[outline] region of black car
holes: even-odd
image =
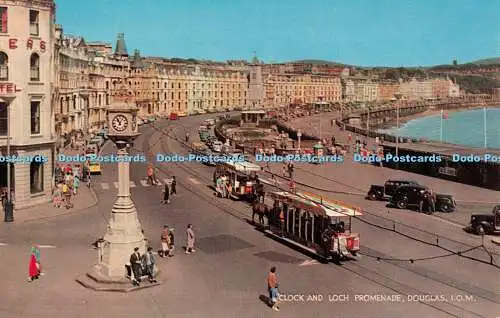
[[[368,192],[367,198],[371,200],[383,200],[389,197],[393,196],[397,188],[404,185],[414,185],[418,186],[419,184],[418,182],[409,180],[387,180],[384,185],[371,185],[370,189]]]
[[[394,194],[390,200],[391,204],[401,209],[405,209],[409,207],[415,207],[419,208],[421,200],[422,202],[423,200],[425,205],[427,201],[426,196],[432,195],[430,189],[421,185],[410,184],[406,185],[403,185],[397,188]],[[445,213],[453,212],[456,206],[456,203],[452,196],[447,194],[435,194],[435,207],[436,211],[447,212]],[[425,210],[427,214],[433,213],[425,206]]]
[[[498,205],[493,208],[492,214],[476,214],[471,216],[471,220],[469,228],[477,235],[492,234],[496,232],[500,232],[500,205]]]

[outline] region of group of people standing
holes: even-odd
[[[129,271],[128,276],[132,279],[132,283],[136,286],[140,286],[142,280],[142,276],[148,276],[148,280],[152,283],[156,283],[154,276],[154,270],[156,265],[156,261],[154,256],[152,247],[148,247],[146,253],[142,255],[139,253],[139,249],[140,248],[136,247],[130,257],[130,261],[131,271]]]
[[[143,276],[147,276],[150,283],[155,283],[157,282],[154,277],[155,273],[155,267],[157,265],[154,253],[152,247],[148,247],[145,254],[141,255],[137,246],[130,256],[130,267],[128,267],[128,278],[132,279],[132,284],[139,287]],[[164,225],[161,235],[161,248],[158,252],[158,255],[162,258],[174,256],[175,245],[174,236],[174,228],[169,228],[169,225]],[[195,242],[195,235],[193,229],[192,224],[188,224],[186,231],[186,239],[187,241],[185,254],[190,254],[195,252],[194,246]]]
[[[64,206],[68,209],[73,207],[72,200],[72,196],[78,195],[78,190],[82,181],[86,180],[89,186],[90,180],[90,171],[88,164],[84,164],[82,168],[78,165],[73,166],[68,164],[64,166],[57,165],[55,169],[55,177],[56,185],[53,190],[52,197],[52,202],[54,207],[59,208]]]
[[[232,185],[228,177],[224,175],[223,175],[216,177],[215,183],[217,196],[218,195],[222,198],[229,198],[229,196],[232,192]]]

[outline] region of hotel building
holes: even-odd
[[[45,202],[50,198],[52,187],[52,175],[55,152],[54,146],[55,138],[53,114],[51,105],[55,79],[54,60],[54,27],[55,5],[53,0],[35,0],[31,1],[13,0],[0,0],[0,152],[4,159],[7,154],[7,143],[10,136],[10,155],[22,156],[23,160],[10,164],[11,186],[15,208],[17,209]],[[0,163],[0,188],[7,188],[7,164],[3,159]]]

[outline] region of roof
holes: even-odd
[[[402,188],[406,189],[407,188],[413,188],[424,189],[428,189],[428,187],[423,185],[417,184],[411,183],[413,184],[405,184],[398,187],[398,189]]]
[[[117,55],[124,56],[128,56],[128,54],[125,42],[124,33],[118,33],[115,51],[116,56]]]
[[[308,199],[312,201],[323,205],[333,210],[337,213],[341,214],[341,216],[359,216],[363,215],[361,208],[345,203],[341,201],[331,199],[306,192],[302,192],[297,194],[301,196]]]
[[[294,194],[287,192],[271,192],[270,195],[273,198],[288,202],[298,208],[304,209],[312,213],[326,217],[335,217],[358,216],[363,214],[360,211],[347,205],[334,201],[327,201],[323,200],[323,204],[315,199],[319,198],[314,195],[303,193]]]
[[[261,167],[257,165],[247,161],[239,162],[228,161],[224,163],[224,164],[230,167],[239,172],[243,172],[262,171]]]
[[[402,180],[390,179],[385,182],[400,183],[416,184],[420,184],[418,182],[411,180]]]

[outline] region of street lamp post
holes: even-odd
[[[395,147],[396,156],[398,156],[399,144],[399,115],[400,101],[402,97],[402,94],[398,93],[393,95],[397,98],[396,107],[396,149]]]
[[[4,222],[13,222],[13,211],[11,181],[11,163],[7,161],[7,200],[4,207],[5,217]],[[5,104],[7,115],[7,136],[6,147],[7,157],[11,157],[11,144],[10,146],[11,132],[10,134],[11,126],[10,104],[14,99],[16,97],[7,97],[0,99],[0,102],[3,102]]]

